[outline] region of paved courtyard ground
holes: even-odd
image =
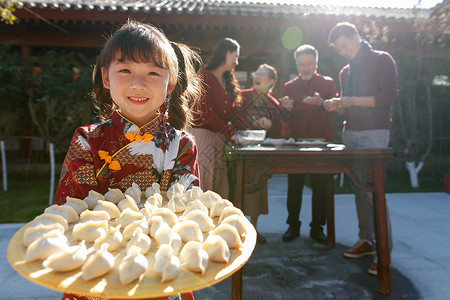
[[[358,229],[353,195],[335,195],[335,206],[336,246],[332,248],[313,242],[309,237],[309,223],[311,219],[311,190],[305,188],[301,219],[303,225],[301,229],[301,237],[290,243],[281,243],[281,236],[287,228],[285,222],[287,215],[286,204],[287,175],[274,175],[269,181],[269,214],[261,216],[257,228],[268,240],[267,244],[257,246],[249,261],[243,268],[243,299],[449,299],[450,292],[450,195],[443,193],[425,193],[387,194],[387,200],[391,215],[394,244],[392,255],[391,284],[392,295],[387,296],[377,293],[377,278],[367,274],[367,269],[371,261],[370,257],[354,260],[345,259],[341,253],[356,241]],[[6,249],[10,238],[24,224],[0,224],[0,300],[28,299],[39,300],[47,299],[52,300],[61,299],[61,293],[37,285],[24,279],[9,266],[6,257]],[[229,278],[215,286],[195,292],[196,299],[209,299],[213,300],[230,299],[231,283]]]

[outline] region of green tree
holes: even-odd
[[[4,139],[8,136],[20,134],[19,121],[23,112],[22,108],[26,102],[26,97],[24,91],[27,84],[23,69],[20,53],[13,50],[8,44],[0,47],[0,99],[0,139]]]
[[[30,96],[28,102],[30,113],[37,132],[44,139],[53,141],[57,149],[64,152],[67,148],[76,127],[81,125],[83,104],[86,103],[89,93],[92,89],[91,78],[91,65],[85,57],[79,54],[73,52],[67,53],[59,53],[55,51],[48,51],[41,55],[30,58],[30,62],[34,65],[30,88],[28,90]]]
[[[15,22],[17,18],[14,14],[16,7],[17,0],[0,0],[0,21],[11,25]]]
[[[450,30],[449,23],[450,2],[446,0],[434,8],[429,15],[424,16],[419,10],[415,10],[414,26],[415,34],[415,52],[413,57],[398,55],[399,83],[400,94],[393,108],[394,121],[393,128],[398,154],[406,160],[406,167],[410,175],[411,187],[419,187],[418,175],[424,165],[426,158],[430,155],[433,142],[433,110],[435,98],[433,94],[433,85],[436,75],[449,73],[450,62],[448,58]]]

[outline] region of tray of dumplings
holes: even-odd
[[[135,182],[124,193],[118,189],[111,189],[104,195],[91,190],[85,199],[68,198],[65,204],[48,206],[43,213],[21,228],[12,238],[7,248],[7,257],[13,268],[26,278],[38,284],[52,289],[80,295],[113,298],[128,298],[161,297],[200,289],[216,284],[236,272],[247,262],[256,245],[256,231],[241,211],[229,201],[212,191],[203,192],[198,186],[185,190],[181,184],[176,183],[166,192],[160,191],[157,182],[143,192]]]

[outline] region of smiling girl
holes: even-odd
[[[55,204],[64,204],[67,196],[84,199],[90,190],[105,194],[109,188],[118,188],[123,192],[135,182],[143,190],[155,183],[160,183],[161,191],[165,190],[176,182],[181,182],[187,189],[199,183],[197,157],[197,149],[192,137],[184,130],[189,127],[191,119],[190,108],[200,96],[200,81],[196,74],[194,66],[199,63],[199,57],[186,46],[170,42],[164,34],[153,26],[129,20],[107,41],[98,58],[93,74],[93,92],[100,117],[104,122],[81,127],[76,130],[64,162],[55,199]],[[172,296],[169,299],[193,299],[192,293]],[[63,299],[88,299],[84,296],[64,294]]]

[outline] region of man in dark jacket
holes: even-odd
[[[370,148],[388,148],[390,136],[391,107],[398,94],[397,83],[397,74],[396,63],[388,52],[373,50],[368,42],[361,39],[355,26],[347,21],[336,25],[329,33],[328,42],[339,54],[348,60],[348,64],[344,66],[339,75],[341,87],[341,97],[325,101],[324,106],[327,110],[345,114],[346,118],[343,134],[343,142],[347,147]],[[367,255],[375,254],[375,244],[373,200],[372,194],[355,188],[355,199],[359,224],[359,239],[353,247],[344,252],[344,256],[348,258],[357,258]],[[389,212],[387,210],[388,239],[389,249],[392,250],[392,243]],[[377,275],[377,262],[376,255],[368,270],[369,274]]]

